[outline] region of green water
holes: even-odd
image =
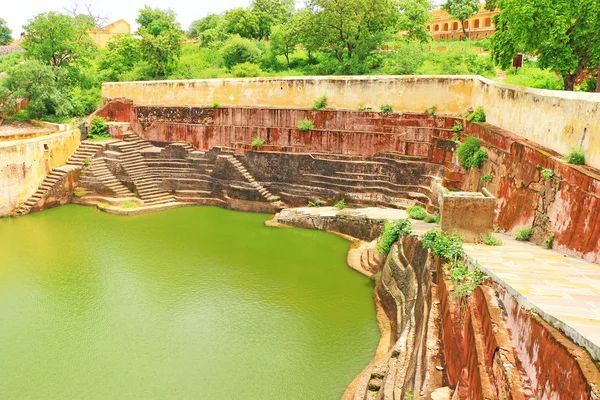
[[[190,207],[133,217],[120,217],[99,212],[92,207],[67,206],[23,217],[0,220],[0,399],[304,399],[339,399],[348,383],[369,363],[379,338],[371,294],[372,282],[347,267],[344,260],[350,243],[336,236],[313,230],[264,228],[265,215],[236,212],[209,207]]]

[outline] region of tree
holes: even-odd
[[[207,16],[199,20],[196,20],[191,23],[190,26],[186,32],[186,36],[189,38],[198,38],[201,33],[207,30],[212,29],[216,29],[221,25],[222,21],[222,17],[216,14],[208,14]]]
[[[127,72],[132,70],[135,66],[142,58],[139,39],[130,34],[126,34],[118,36],[107,44],[106,48],[102,52],[98,61],[98,65],[105,81],[119,81],[122,75]]]
[[[449,0],[441,7],[452,17],[459,20],[465,37],[470,41],[470,36],[467,31],[465,27],[465,21],[471,17],[479,12],[480,8],[480,0]]]
[[[539,67],[557,72],[562,76],[565,90],[573,90],[576,80],[586,68],[596,68],[600,62],[600,2],[596,0],[498,0],[500,14],[495,17],[496,32],[491,41],[492,54],[497,63],[504,69],[509,68],[515,55],[520,52],[536,53]]]
[[[148,6],[142,9],[136,21],[140,26],[136,33],[141,37],[140,46],[140,50],[143,60],[150,66],[153,77],[164,78],[175,69],[177,61],[181,54],[181,43],[184,37],[180,25],[176,20],[176,14],[171,10],[154,9]]]
[[[11,29],[7,26],[7,22],[4,19],[0,18],[0,45],[6,45],[10,44],[13,40],[11,35],[12,33]]]
[[[227,33],[231,34],[238,35],[244,38],[258,38],[259,22],[257,16],[248,9],[246,8],[234,8],[226,12],[224,16],[225,29]]]
[[[297,26],[290,22],[285,24],[273,26],[271,30],[270,41],[272,51],[278,55],[284,55],[286,59],[288,68],[289,68],[290,64],[289,56],[294,50],[299,38]]]
[[[89,30],[94,26],[94,19],[88,16],[81,15],[76,18],[54,12],[50,12],[37,15],[24,26],[26,35],[22,45],[26,52],[27,58],[36,59],[44,63],[59,67],[69,64],[79,57],[84,57],[90,54],[95,45],[88,34]]]
[[[268,39],[270,36],[272,26],[283,23],[289,20],[291,14],[289,10],[290,6],[289,1],[287,2],[280,0],[253,0],[250,7],[251,13],[255,16],[257,23],[257,29],[254,38],[258,40]]]
[[[399,26],[400,30],[405,31],[405,38],[409,40],[417,40],[423,43],[427,42],[432,38],[426,27],[431,17],[431,13],[432,5],[431,0],[399,0],[398,6],[401,11]]]
[[[96,28],[102,29],[109,23],[110,19],[109,15],[106,14],[96,13],[93,9],[92,5],[88,3],[84,4],[85,10],[83,14],[88,16],[94,19],[94,23]],[[79,1],[74,1],[71,7],[63,7],[66,13],[71,16],[76,18],[81,15],[82,15]]]
[[[373,50],[380,47],[386,37],[396,30],[400,13],[394,0],[307,0],[307,7],[311,14],[311,21],[310,25],[313,30],[312,34],[319,39],[321,50],[333,52],[337,60],[342,63],[356,55],[360,59],[364,59]]]
[[[15,98],[11,90],[1,84],[0,85],[0,120],[13,110],[16,104]]]
[[[225,66],[230,69],[237,64],[245,63],[246,62],[253,63],[259,59],[261,52],[255,44],[251,40],[235,36],[227,40],[221,50],[221,54],[223,58]]]

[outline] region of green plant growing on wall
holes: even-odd
[[[258,138],[254,138],[251,143],[251,146],[255,148],[259,148],[263,146],[265,143],[266,142],[265,139],[256,137]]]
[[[464,254],[462,247],[465,239],[455,233],[447,233],[438,228],[434,228],[423,235],[423,247],[431,249],[434,255],[450,261],[455,261],[463,258]]]
[[[301,131],[307,131],[312,130],[314,129],[314,125],[313,121],[306,119],[299,121],[297,125],[297,129]]]
[[[492,181],[493,179],[493,174],[489,174],[487,175],[482,175],[480,179],[481,179],[481,181],[488,183]]]
[[[402,219],[394,221],[389,221],[385,223],[384,230],[382,237],[377,247],[379,253],[387,255],[389,252],[393,244],[400,236],[404,236],[410,233],[412,226],[409,220],[405,219]]]
[[[540,175],[543,179],[551,180],[554,176],[554,172],[553,170],[548,168],[545,168],[541,170]]]
[[[464,169],[468,171],[472,168],[480,168],[483,162],[488,159],[488,155],[485,151],[480,148],[481,143],[480,140],[470,136],[468,136],[463,143],[458,146],[456,151],[458,159],[460,164]]]
[[[317,198],[317,200],[313,202],[314,201],[308,201],[308,206],[311,207],[321,207],[322,203],[320,199],[319,201]]]
[[[90,163],[90,159],[88,158],[84,158],[82,161],[82,162],[84,166],[84,167],[88,167]]]
[[[460,141],[460,137],[458,133],[454,133],[452,137],[452,140],[458,142]]]
[[[502,240],[498,238],[491,233],[489,233],[482,237],[483,244],[484,243],[489,246],[500,246],[503,244]]]
[[[216,108],[220,108],[221,106],[222,105],[218,102],[214,102],[212,105],[212,107],[216,109]]]
[[[414,205],[413,205],[406,210],[409,217],[409,218],[418,220],[422,220],[424,219],[426,215],[426,211],[422,206]]]
[[[570,164],[577,165],[584,165],[585,163],[585,156],[584,151],[580,149],[575,148],[571,150],[571,152],[565,157],[565,161]]]
[[[110,138],[108,124],[104,118],[97,116],[95,116],[92,120],[89,130],[89,134],[91,138]]]
[[[521,241],[527,241],[531,238],[534,228],[532,227],[529,228],[521,228],[517,230],[515,237],[516,240]]]
[[[387,116],[393,113],[394,111],[390,104],[384,104],[380,106],[381,113],[383,116]]]
[[[311,107],[311,110],[325,110],[327,106],[327,95],[323,95],[323,96],[314,101]]]
[[[453,127],[452,126],[452,131],[456,133],[458,132],[462,132],[464,129],[464,127],[461,121],[455,121],[455,123]]]
[[[483,107],[479,106],[467,117],[467,122],[486,122],[486,115],[484,111]]]
[[[87,195],[87,190],[85,188],[81,187],[76,187],[73,191],[73,196],[78,197],[78,198],[84,196],[86,193]]]
[[[454,286],[454,290],[449,298],[454,299],[468,296],[481,284],[483,283],[485,276],[481,271],[477,265],[470,268],[461,260],[458,261],[450,265],[449,276]]]
[[[437,105],[433,105],[425,110],[425,113],[431,116],[435,116],[437,113]]]
[[[438,213],[434,213],[436,214],[429,214],[425,216],[424,221],[427,223],[439,223],[440,217]]]
[[[120,207],[124,209],[134,209],[139,207],[139,206],[136,202],[132,201],[126,201],[122,203]]]
[[[347,205],[345,201],[345,199],[342,199],[335,203],[334,207],[340,210],[345,209]]]
[[[544,244],[546,248],[551,249],[553,245],[554,236],[553,234],[549,236],[544,240]]]
[[[357,110],[359,112],[372,112],[373,110],[374,109],[370,106],[366,106],[360,105]]]

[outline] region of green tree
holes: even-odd
[[[226,41],[221,50],[221,54],[223,58],[225,66],[230,69],[237,64],[246,63],[244,62],[253,63],[257,61],[261,54],[260,49],[249,39],[234,36]]]
[[[136,33],[141,37],[140,46],[140,53],[143,59],[149,66],[151,70],[151,75],[157,78],[164,78],[175,69],[177,61],[181,54],[181,46],[184,36],[179,23],[176,20],[176,14],[171,10],[167,10],[155,9],[148,6],[140,10],[137,21],[140,25]]]
[[[417,40],[423,43],[427,42],[431,39],[431,35],[426,27],[431,17],[431,13],[432,5],[431,0],[399,0],[398,6],[401,11],[399,23],[399,29],[406,32],[405,38],[411,40]]]
[[[452,17],[459,20],[465,37],[470,41],[470,36],[465,27],[465,21],[477,13],[481,9],[480,0],[449,0],[441,7]]]
[[[297,26],[291,22],[285,24],[273,26],[271,29],[270,42],[272,51],[277,55],[284,55],[286,59],[288,68],[290,65],[290,54],[294,52],[295,47],[299,40],[299,36]]]
[[[12,91],[3,85],[3,82],[0,82],[0,118],[5,117],[8,113],[14,109],[16,102]]]
[[[541,68],[558,72],[562,76],[565,90],[573,90],[577,77],[587,68],[596,68],[600,62],[600,2],[596,0],[498,0],[500,14],[495,18],[496,32],[491,41],[492,54],[497,63],[504,69],[509,68],[515,55],[520,52],[537,54],[538,64]]]
[[[186,32],[186,36],[189,38],[198,38],[202,32],[211,29],[217,29],[222,22],[222,17],[216,14],[210,14],[200,20],[196,20],[191,23],[190,26]]]
[[[227,33],[238,35],[244,38],[258,38],[259,22],[256,14],[252,13],[248,8],[235,8],[225,12],[224,19],[225,29]]]
[[[11,29],[7,26],[7,22],[4,19],[0,18],[0,45],[7,45],[11,43],[13,39],[11,35],[12,33]]]
[[[290,4],[280,0],[253,0],[250,7],[251,13],[255,16],[257,23],[257,29],[254,38],[258,40],[268,39],[270,36],[272,26],[283,23],[289,20],[291,14],[289,10]]]
[[[26,56],[57,67],[68,65],[78,58],[90,55],[95,46],[88,33],[90,29],[94,27],[95,22],[92,17],[81,15],[76,18],[55,12],[50,12],[37,15],[24,26],[26,35],[22,45],[26,52]]]
[[[122,75],[132,70],[135,66],[142,58],[140,44],[141,40],[130,34],[126,34],[118,36],[107,44],[106,48],[102,51],[98,60],[98,66],[101,71],[103,80],[108,81],[120,81]]]

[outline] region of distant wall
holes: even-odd
[[[28,199],[37,189],[47,174],[54,168],[65,164],[67,160],[76,149],[80,142],[80,130],[67,130],[41,137],[30,139],[14,141],[0,142],[0,216],[6,215]]]
[[[478,76],[343,76],[339,77],[301,77],[226,79],[105,83],[102,90],[104,99],[123,97],[130,99],[137,105],[159,105],[170,106],[193,105],[210,105],[216,102],[226,106],[287,107],[308,108],[318,97],[327,94],[328,104],[337,109],[355,109],[362,105],[369,105],[377,109],[381,104],[389,104],[397,111],[423,112],[426,108],[436,105],[440,114],[459,114],[471,107],[484,106],[489,123],[522,136],[559,153],[566,154],[574,147],[583,147],[588,165],[600,168],[600,94],[554,91],[525,88],[497,83]]]

